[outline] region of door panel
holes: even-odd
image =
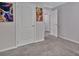
[[[50,19],[51,27],[51,34],[57,37],[58,35],[58,25],[57,12],[57,8],[55,11],[54,9],[51,13],[51,21]]]
[[[15,22],[20,25],[17,26],[21,25],[20,26],[20,28],[18,29],[17,27],[17,30],[21,30],[20,31],[20,32],[21,33],[17,33],[17,38],[18,36],[18,34],[20,34],[20,38],[22,39],[17,39],[18,43],[16,44],[21,45],[28,44],[34,41],[35,39],[35,27],[33,26],[34,24],[33,13],[33,9],[31,4],[30,3],[26,3],[22,2],[24,3],[21,2],[21,6],[19,3],[20,9],[17,10],[20,10],[21,14],[20,12],[21,16],[20,14],[21,19],[18,20],[17,18],[17,20],[21,23]]]
[[[27,39],[31,40],[34,39],[34,27],[32,27],[32,21],[33,23],[32,14],[33,16],[32,11],[32,6],[28,4],[24,3],[26,4],[23,4],[23,6],[22,11],[26,11],[21,13],[24,15],[22,15],[23,19],[22,25],[23,31],[22,30],[23,34],[22,32],[23,36],[22,34],[23,39],[27,40]]]

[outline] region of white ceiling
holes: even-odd
[[[49,8],[53,9],[53,8],[63,4],[67,2],[32,2],[32,4],[36,4],[38,7],[40,5],[42,7]]]
[[[44,7],[49,8],[53,8],[63,4],[67,2],[44,2],[42,3]]]

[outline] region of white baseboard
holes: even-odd
[[[0,52],[8,51],[9,50],[17,48],[22,46],[27,45],[27,43],[25,44],[17,45],[14,47],[12,47],[0,50]],[[37,40],[33,42],[28,43],[28,44],[40,42],[45,40],[43,39],[40,40]]]
[[[38,40],[33,43],[35,43],[40,42],[45,40],[43,39],[39,40]]]
[[[65,40],[68,40],[75,43],[79,44],[79,41],[76,41],[69,38],[62,36],[58,36],[61,38]]]
[[[51,32],[50,35],[57,37],[59,37],[57,35],[53,35]]]
[[[40,42],[45,40],[43,39],[39,40],[38,40],[31,42],[23,44],[17,45],[17,47],[20,47],[28,44]]]
[[[0,52],[4,52],[9,50],[17,48],[18,47],[12,47],[8,48],[0,50]]]

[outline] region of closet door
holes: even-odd
[[[33,8],[31,4],[30,3],[26,3],[22,2],[20,3],[16,3],[16,17],[17,15],[16,19],[17,17],[16,22],[16,39],[17,43],[16,44],[20,46],[23,45],[31,43],[33,43],[35,39],[35,23],[33,17],[34,13],[33,12]]]

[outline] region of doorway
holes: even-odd
[[[50,33],[50,15],[49,10],[45,9],[44,10],[43,14],[44,12],[44,35],[45,37],[49,35]]]
[[[49,35],[54,35],[52,36],[58,37],[58,24],[57,13],[57,9],[53,10],[48,10],[44,9],[44,24],[45,30],[44,28],[45,32],[44,30],[45,34],[45,37]]]

